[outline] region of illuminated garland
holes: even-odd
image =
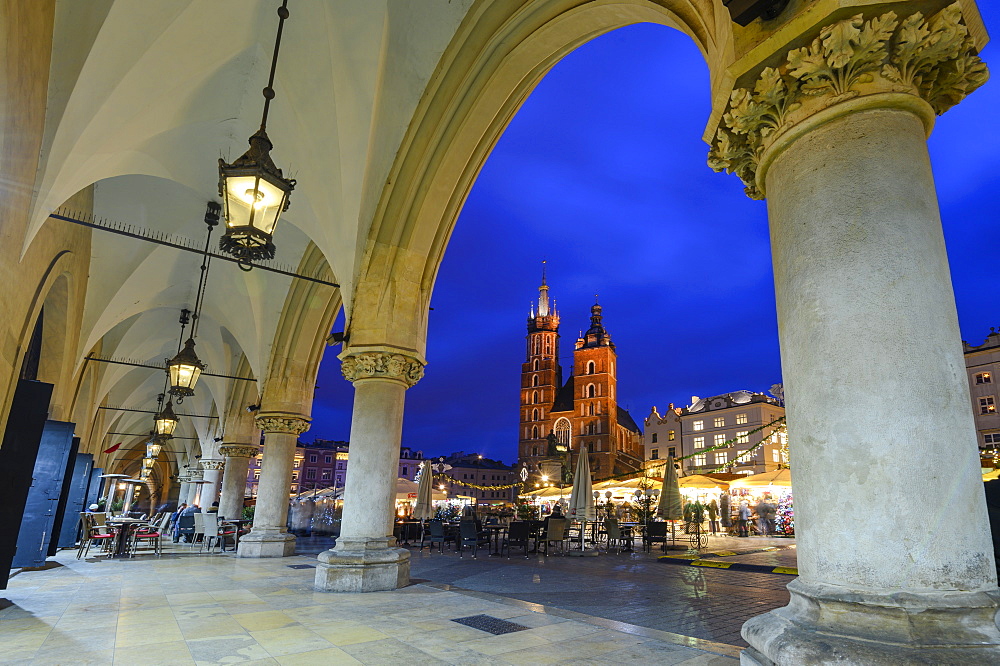
[[[435,474],[433,479],[437,481],[446,481],[457,484],[484,491],[505,490],[521,486],[522,482],[517,482],[512,484],[487,486],[471,483],[467,481],[461,481],[453,478],[445,474]]]

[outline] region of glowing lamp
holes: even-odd
[[[194,396],[194,389],[202,372],[206,367],[197,356],[194,350],[195,343],[193,338],[188,338],[184,345],[183,349],[167,362],[170,388],[169,393],[177,397],[179,402],[182,402],[184,397]]]
[[[157,435],[171,436],[177,426],[178,420],[172,409],[172,403],[168,400],[167,404],[163,410],[154,417],[155,429]]]

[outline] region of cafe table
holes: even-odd
[[[106,524],[113,528],[117,528],[115,537],[114,546],[109,553],[108,558],[120,557],[124,557],[129,555],[128,551],[129,537],[133,529],[140,525],[148,524],[147,519],[137,518],[122,517],[107,517]]]

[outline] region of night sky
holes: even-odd
[[[524,361],[527,310],[537,295],[543,258],[548,261],[548,281],[561,316],[561,358],[567,376],[575,337],[589,326],[589,310],[597,293],[619,357],[619,401],[640,424],[652,407],[686,406],[693,395],[705,397],[742,389],[765,392],[781,375],[765,202],[748,200],[737,177],[713,172],[705,165],[707,146],[700,140],[710,111],[707,67],[693,43],[681,33],[658,25],[640,24],[609,33],[580,47],[555,66],[516,115],[484,167],[461,214],[437,280],[431,312],[425,379],[408,391],[402,444],[438,456],[457,451],[475,452],[511,463],[516,462],[520,364]],[[1000,75],[940,118],[929,143],[948,247],[963,339],[980,345],[992,326],[1000,326],[998,300],[996,194],[1000,188],[996,165],[1000,140],[994,117],[1000,105]],[[352,389],[340,376],[337,348],[329,348],[320,371],[311,431],[302,438],[349,439]],[[1000,9],[992,2],[979,3],[989,31],[1000,40]],[[981,56],[1000,73],[1000,47],[991,42]]]

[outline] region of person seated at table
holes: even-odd
[[[187,503],[183,503],[178,506],[178,509],[171,514],[171,532],[173,536],[173,542],[176,543],[179,541],[179,515],[188,507]]]
[[[219,507],[219,503],[220,502],[216,501],[212,503],[212,505],[204,512],[209,513],[218,513]]]
[[[550,518],[560,519],[564,519],[565,517],[562,512],[561,504],[557,503],[550,514],[546,516],[543,520],[543,527],[542,534],[547,533]]]
[[[473,505],[466,505],[463,510],[463,513],[461,517],[461,521],[468,521],[466,520],[474,521],[476,525],[476,529],[477,533],[482,532],[482,522],[476,514]]]

